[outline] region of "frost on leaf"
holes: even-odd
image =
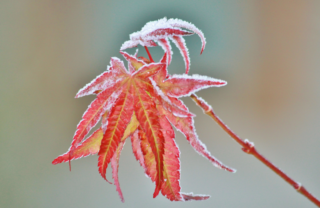
[[[184,73],[188,74],[190,67],[190,61],[189,52],[186,46],[185,40],[180,36],[174,36],[170,38],[175,44],[180,51],[181,54],[184,60],[186,67],[186,72]]]
[[[145,173],[155,185],[154,198],[160,193],[172,201],[206,200],[210,197],[206,195],[200,195],[188,194],[181,192],[180,179],[180,152],[177,145],[173,128],[177,129],[182,133],[197,152],[211,161],[214,166],[232,172],[236,171],[226,166],[210,154],[206,147],[199,139],[196,133],[193,120],[194,116],[179,98],[184,96],[188,96],[197,91],[210,87],[218,87],[226,85],[225,81],[198,75],[169,75],[167,70],[172,58],[172,52],[169,40],[173,41],[180,51],[185,61],[187,74],[190,67],[190,57],[183,37],[195,33],[200,36],[202,43],[201,53],[205,46],[205,40],[202,32],[192,24],[181,20],[164,18],[157,21],[149,22],[139,31],[130,35],[130,39],[122,45],[121,50],[139,45],[153,47],[157,43],[164,49],[165,53],[161,60],[157,63],[153,63],[151,55],[147,58],[138,56],[138,50],[133,56],[125,52],[120,52],[128,64],[128,71],[120,59],[112,57],[107,70],[84,87],[77,93],[76,98],[92,94],[96,95],[95,99],[89,106],[78,125],[70,147],[68,151],[55,159],[52,163],[56,164],[96,154],[98,155],[98,170],[101,176],[107,181],[106,174],[107,169],[110,163],[115,187],[123,203],[124,199],[120,186],[120,182],[118,177],[119,161],[122,149],[127,139],[131,137],[132,150],[136,159],[144,169]],[[101,126],[89,136],[88,135],[101,119]],[[198,104],[203,106],[207,105],[204,100],[200,100]]]
[[[158,43],[163,49],[168,56],[167,61],[167,65],[169,65],[171,63],[172,55],[173,54],[171,46],[168,39],[166,38],[161,39],[157,40]]]
[[[170,64],[172,55],[172,51],[168,39],[169,37],[173,41],[180,51],[184,59],[186,67],[186,75],[189,71],[190,65],[190,60],[188,50],[185,43],[183,36],[187,36],[195,33],[200,37],[202,44],[201,51],[201,55],[205,47],[206,41],[204,35],[201,30],[200,30],[194,25],[185,21],[177,19],[168,19],[165,17],[156,21],[149,22],[139,31],[135,32],[130,35],[130,40],[125,42],[121,47],[120,50],[124,50],[128,48],[136,47],[139,44],[143,46],[148,46],[149,41],[156,41],[164,50],[168,55],[168,64]],[[180,28],[184,28],[189,30],[192,32],[185,31]]]

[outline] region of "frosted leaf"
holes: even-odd
[[[227,82],[219,79],[212,78],[205,76],[195,74],[190,76],[190,75],[183,74],[181,75],[174,75],[169,78],[162,83],[160,87],[166,93],[170,96],[175,97],[180,97],[189,96],[193,93],[197,91],[211,87],[219,87],[223,86],[227,84]]]
[[[76,96],[76,98],[95,93],[97,94],[104,90],[113,86],[118,82],[128,75],[126,68],[124,66],[123,62],[119,59],[115,57],[112,57],[110,63],[111,63],[111,67],[107,66],[107,71],[96,77],[96,78],[81,89],[79,91]]]
[[[167,71],[167,67],[164,67],[160,69],[159,72],[152,77],[155,82],[158,83],[163,83],[163,82],[166,78],[168,75]],[[168,53],[165,53],[159,62],[162,63],[166,64],[166,66],[168,61],[167,54]]]
[[[153,47],[157,46],[155,42],[154,41],[153,42],[151,38],[150,40],[146,40],[144,41],[138,40],[140,45],[148,47]]]
[[[167,38],[163,38],[165,39],[161,39],[157,40],[158,43],[163,49],[166,53],[168,57],[167,58],[167,64],[168,66],[171,62],[173,52],[170,44]]]
[[[134,55],[134,57],[136,57],[137,59],[138,51],[140,50],[136,49],[136,51]]]
[[[68,151],[65,153],[56,158],[52,163],[52,164],[56,164],[64,162],[68,162],[74,160],[79,159],[83,157],[88,157],[86,156],[97,154],[99,150],[102,137],[103,137],[103,133],[101,128],[99,128],[93,133],[85,140],[79,145],[76,148],[72,157],[69,157],[69,151]]]
[[[137,41],[127,40],[127,41],[123,43],[120,49],[122,51],[128,48],[138,47],[137,46],[139,45],[139,41]]]
[[[191,23],[182,20],[176,19],[167,19],[165,16],[164,18],[154,21],[149,22],[139,31],[130,34],[130,41],[126,41],[122,46],[120,50],[123,50],[127,48],[135,47],[139,44],[143,46],[148,46],[149,42],[147,41],[157,41],[160,46],[164,49],[164,51],[168,53],[168,64],[171,64],[171,59],[172,53],[170,45],[167,39],[169,37],[175,42],[181,53],[184,58],[186,66],[186,73],[188,73],[190,66],[190,60],[187,48],[182,36],[190,35],[194,34],[179,28],[184,28],[190,30],[195,33],[200,37],[202,44],[201,51],[201,55],[205,47],[206,41],[204,35],[201,30],[199,30],[196,26]]]
[[[160,102],[159,104],[174,115],[178,117],[191,117],[195,116],[195,115],[187,111],[186,111],[173,103],[171,101],[159,88],[154,80],[150,79],[151,82],[155,90],[155,91],[161,99],[158,101]]]
[[[123,61],[116,57],[111,57],[111,66],[113,70],[115,70],[120,74],[126,75],[127,73],[127,71],[124,65]]]
[[[158,87],[156,82],[154,80],[150,79],[151,82],[157,94],[165,101],[169,103],[171,103],[171,102],[167,96],[163,93],[161,89],[158,88],[160,87]]]
[[[125,42],[124,42],[121,47],[120,50],[124,50],[128,48],[130,48],[137,47],[139,43],[139,41],[134,41],[130,40]]]
[[[184,38],[180,36],[172,36],[174,37],[170,37],[170,38],[175,44],[180,51],[181,54],[184,60],[186,68],[186,72],[184,73],[188,74],[190,67],[190,61],[189,52],[186,46],[186,44]]]
[[[152,76],[157,73],[160,69],[164,67],[164,64],[160,63],[150,63],[152,64],[147,64],[142,66],[139,70],[135,71],[132,75],[133,77],[135,76],[147,78],[146,77]]]
[[[143,66],[147,64],[145,62],[138,59],[137,58],[137,57],[131,55],[125,52],[120,51],[120,52],[127,61],[131,63],[134,68],[134,71],[133,72],[139,69]]]
[[[163,134],[165,138],[165,149],[163,157],[164,159],[164,166],[165,178],[161,188],[161,193],[165,196],[172,201],[183,201],[180,191],[181,191],[180,180],[180,159],[180,152],[178,147],[175,141],[175,136],[174,131],[170,123],[167,119],[164,114],[160,112],[160,126],[164,129]]]
[[[153,43],[149,41],[161,39],[168,37],[172,37],[178,35],[182,35],[184,36],[186,35],[190,35],[194,34],[187,31],[170,27],[165,27],[167,28],[159,28],[149,29],[146,31],[142,31],[133,35],[130,36],[130,38],[134,41],[141,41],[139,42],[145,45],[143,46],[148,46],[146,45],[151,44]]]
[[[118,171],[120,155],[122,150],[125,143],[125,141],[124,141],[120,143],[114,155],[111,160],[112,174],[112,175],[114,179],[114,183],[116,187],[116,189],[122,202],[124,202],[124,198],[121,190],[118,175]]]
[[[202,31],[195,26],[194,24],[178,19],[170,19],[166,22],[168,22],[168,24],[174,27],[180,27],[188,29],[192,31],[197,34],[200,38],[202,43],[201,51],[200,53],[201,55],[205,47],[206,41],[206,40]]]
[[[185,104],[184,105],[183,101],[173,97],[168,97],[172,103],[173,103],[180,108],[188,112],[189,112],[189,110]]]
[[[128,62],[128,69],[131,74],[135,72],[135,68],[133,66],[131,62]]]
[[[117,73],[111,70],[112,71],[108,70],[111,68],[108,66],[107,71],[103,73],[98,76],[93,80],[89,83],[79,90],[75,97],[76,98],[82,97],[88,95],[90,95],[96,93],[96,94],[103,90],[113,86],[115,83],[124,78],[122,77],[118,77]]]
[[[121,93],[122,87],[118,85],[121,83],[118,83],[112,87],[107,89],[100,93],[99,94],[95,100],[90,104],[88,108],[84,113],[81,120],[78,125],[71,145],[69,151],[70,149],[70,155],[72,156],[74,150],[82,140],[83,140],[93,127],[97,124],[101,117],[105,112],[110,110]]]

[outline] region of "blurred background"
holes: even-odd
[[[207,39],[205,52],[200,56],[201,41],[196,35],[185,38],[191,55],[191,73],[210,76],[228,81],[228,85],[221,88],[210,88],[197,93],[211,104],[216,112],[237,134],[254,142],[259,151],[320,198],[320,107],[320,57],[320,1],[316,0],[213,0],[209,1],[169,0],[154,1],[104,0],[0,0],[0,208],[129,207],[198,207],[244,207],[248,208],[291,207],[316,207],[256,159],[242,152],[240,146],[225,133],[188,98],[183,99],[192,112],[196,113],[195,123],[199,137],[205,143],[212,154],[228,165],[237,169],[237,173],[233,174],[214,168],[209,161],[197,154],[178,131],[175,137],[181,151],[181,191],[212,195],[209,200],[198,202],[171,202],[161,195],[153,199],[154,184],[144,174],[143,170],[133,156],[130,141],[125,146],[120,160],[119,179],[126,202],[121,203],[114,185],[107,184],[100,176],[97,169],[97,155],[72,162],[72,173],[68,168],[68,164],[51,165],[52,160],[68,150],[77,125],[94,95],[74,100],[75,92],[105,70],[112,56],[121,57],[118,51],[123,42],[129,39],[129,34],[139,30],[147,22],[165,17],[182,19],[191,22],[203,31]],[[184,73],[184,62],[179,52],[173,44],[173,63],[169,66],[170,73]],[[156,61],[163,53],[159,46],[150,49]],[[140,47],[139,55],[144,56],[146,52]],[[107,177],[111,179],[110,168]],[[130,54],[136,49],[129,49]]]

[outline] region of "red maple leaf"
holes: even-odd
[[[224,165],[210,154],[203,143],[198,139],[193,122],[193,115],[179,98],[209,87],[218,87],[226,85],[225,81],[198,75],[169,75],[166,70],[171,58],[171,51],[167,51],[158,63],[152,63],[146,58],[141,59],[124,52],[120,52],[128,62],[128,71],[120,59],[111,57],[111,66],[104,72],[83,88],[77,93],[76,98],[96,93],[97,98],[91,103],[78,125],[70,148],[66,153],[56,158],[52,163],[56,164],[66,162],[93,154],[98,154],[98,166],[99,172],[104,179],[109,182],[106,177],[106,171],[110,162],[111,164],[114,183],[122,201],[124,201],[118,178],[118,167],[120,155],[127,138],[131,137],[132,146],[134,155],[156,186],[153,197],[157,196],[160,192],[172,201],[203,200],[210,196],[188,194],[182,193],[180,185],[180,152],[176,144],[173,127],[182,132],[195,150],[212,162],[214,166],[232,172],[236,171]],[[157,25],[145,33],[135,33],[127,45],[131,46],[137,43],[146,46],[153,46],[153,40],[167,44],[166,37],[182,41],[182,35],[192,34],[176,27],[183,27],[192,30],[200,35],[204,41],[203,34],[191,24],[180,20],[171,20],[161,19]],[[90,136],[87,136],[101,119],[101,127]]]
[[[139,44],[146,47],[151,47],[156,46],[155,41],[161,46],[168,55],[168,64],[172,63],[171,62],[172,52],[170,44],[168,39],[171,39],[180,51],[184,59],[186,67],[186,74],[188,74],[190,67],[190,59],[188,50],[186,46],[184,38],[181,36],[186,36],[191,35],[195,32],[200,38],[202,43],[201,52],[202,53],[205,47],[206,41],[203,33],[196,26],[191,23],[178,19],[167,19],[166,17],[156,21],[152,21],[147,23],[141,30],[130,35],[130,40],[123,43],[120,50],[126,50],[124,49],[135,47]],[[191,32],[180,29],[180,28],[184,28],[189,30],[193,32]]]

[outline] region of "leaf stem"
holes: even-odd
[[[148,46],[144,46],[145,49],[148,55],[151,62],[152,63],[155,61],[153,60],[151,55],[147,47]]]
[[[197,97],[197,95],[193,94],[190,96],[196,103],[196,104],[202,108],[206,114],[213,118],[224,131],[228,134],[237,142],[243,147],[242,149],[245,153],[250,154],[254,156],[259,160],[282,178],[288,183],[293,186],[293,188],[306,197],[316,205],[320,208],[320,201],[314,196],[303,186],[298,182],[297,182],[291,178],[286,174],[267,159],[257,151],[253,143],[248,140],[243,140],[232,131],[215,113],[212,109],[212,107],[205,102],[202,98]]]
[[[320,208],[320,201],[314,196],[303,186],[298,182],[297,182],[290,177],[281,170],[262,155],[257,151],[253,143],[246,139],[244,140],[239,137],[216,115],[211,106],[206,103],[202,98],[196,96],[198,95],[195,94],[190,95],[190,96],[194,101],[197,105],[203,109],[205,113],[215,120],[222,129],[228,134],[238,143],[243,147],[242,149],[245,153],[253,155],[255,157],[268,167],[277,174],[288,183],[293,186],[293,188],[303,195]],[[147,47],[145,45],[145,48],[147,52],[151,62],[154,62],[150,53]]]

